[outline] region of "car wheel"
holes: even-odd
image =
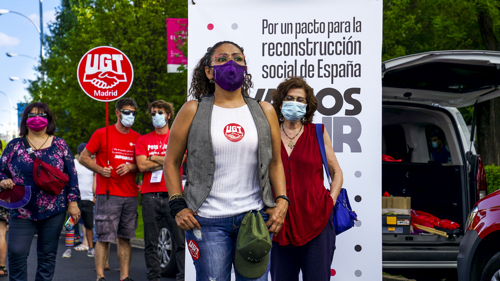
[[[166,222],[161,224],[159,232],[158,243],[158,253],[160,261],[161,273],[162,277],[173,277],[177,273],[177,269],[176,262],[174,255],[174,247],[172,237],[167,227]]]
[[[488,262],[485,267],[481,276],[481,281],[500,281],[500,252],[496,254],[488,261]]]

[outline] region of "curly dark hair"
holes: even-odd
[[[305,123],[312,122],[314,114],[317,109],[318,103],[313,90],[307,83],[304,78],[300,77],[290,77],[279,84],[278,88],[272,93],[273,104],[272,104],[276,112],[277,116],[281,116],[281,106],[285,97],[291,89],[303,89],[306,94],[307,103],[306,112],[304,116],[306,119]]]
[[[200,60],[196,66],[193,72],[192,80],[191,85],[189,91],[189,95],[194,98],[197,99],[215,92],[215,84],[210,82],[210,80],[206,76],[205,67],[211,67],[211,59],[213,55],[215,50],[220,46],[224,44],[231,44],[240,49],[242,54],[244,54],[244,49],[235,43],[230,41],[221,41],[208,48],[206,53]],[[251,81],[252,75],[247,73],[245,80],[241,88],[241,91],[244,96],[249,96],[249,89],[253,87],[253,82]],[[246,64],[246,58],[245,60],[245,66]]]

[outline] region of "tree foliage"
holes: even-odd
[[[384,0],[383,39],[383,60],[385,60],[411,54],[439,50],[480,49],[485,49],[478,25],[476,11],[474,2],[467,0]]]
[[[155,130],[151,123],[151,118],[147,113],[148,105],[155,100],[162,99],[173,103],[176,109],[180,109],[186,98],[187,88],[187,72],[177,73],[167,73],[167,63],[166,18],[187,18],[187,2],[183,0],[140,0],[136,1],[118,0],[63,0],[61,9],[57,11],[56,21],[49,26],[52,35],[45,38],[47,56],[39,70],[45,72],[45,82],[38,80],[31,83],[29,88],[33,101],[42,101],[48,104],[56,118],[57,134],[65,139],[73,152],[81,142],[87,142],[95,130],[105,126],[105,103],[96,101],[87,96],[79,86],[77,78],[77,66],[83,55],[91,49],[100,46],[112,46],[124,52],[132,62],[134,69],[134,82],[126,96],[136,99],[139,109],[133,129],[142,134]],[[114,108],[115,102],[110,102],[110,124],[117,122]]]

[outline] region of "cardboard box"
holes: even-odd
[[[406,234],[410,234],[411,216],[409,215],[383,215],[382,218],[382,223],[383,233]]]
[[[382,208],[385,209],[411,209],[411,197],[382,197]]]

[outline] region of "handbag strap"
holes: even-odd
[[[318,142],[320,149],[321,156],[324,168],[325,171],[330,185],[332,182],[327,163],[326,153],[323,135],[322,125],[324,124],[319,123],[317,124],[315,124],[316,134]]]
[[[25,135],[23,138],[22,136],[22,140],[27,151],[27,152],[33,161],[34,159],[35,161],[36,156],[33,150],[26,137]]]

